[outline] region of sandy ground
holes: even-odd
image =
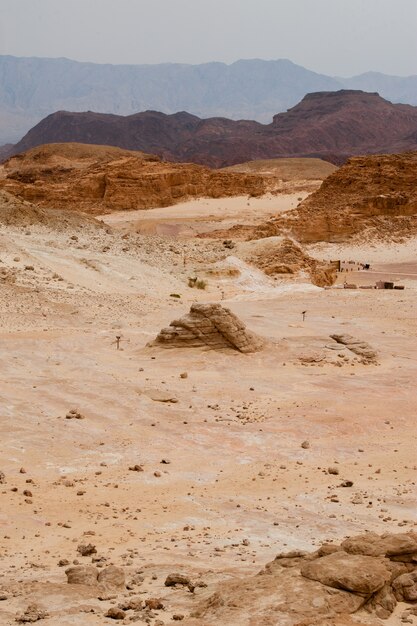
[[[62,590],[66,578],[59,560],[92,562],[76,552],[79,542],[93,541],[101,557],[145,578],[135,593],[163,598],[166,610],[156,615],[168,625],[176,611],[190,612],[193,601],[184,593],[165,589],[163,577],[174,569],[191,573],[209,584],[200,594],[209,593],[214,581],[257,571],[280,551],[312,548],[327,539],[336,541],[365,530],[397,532],[416,529],[416,405],[415,382],[417,375],[415,241],[398,250],[390,247],[363,249],[321,247],[316,254],[370,261],[379,275],[408,274],[405,291],[322,290],[300,282],[274,282],[244,268],[239,278],[213,275],[205,292],[186,287],[190,272],[225,260],[220,243],[167,240],[152,238],[123,239],[119,234],[58,234],[34,228],[30,230],[0,229],[1,267],[15,268],[17,279],[0,283],[1,469],[6,478],[0,489],[0,593],[4,588],[7,599],[0,603],[0,624],[15,624],[15,615],[33,599],[44,601],[51,613],[44,626],[99,624],[111,602]],[[185,349],[166,350],[146,347],[161,328],[186,312],[193,301],[221,301],[267,341],[265,351],[252,355]],[[342,347],[334,356],[330,334],[347,333],[366,341],[378,351],[378,365],[364,365],[352,359]],[[192,215],[197,229],[208,208],[204,202],[145,212],[149,222],[169,219],[176,223]],[[213,219],[241,217],[242,200],[208,202]],[[251,200],[245,211],[248,219],[265,218],[263,200]],[[121,228],[141,217],[133,214],[106,216],[108,223]],[[85,419],[65,419],[68,410],[77,409]],[[327,467],[337,465],[340,475],[328,475]],[[174,402],[154,400],[164,391]],[[349,489],[339,486],[346,478],[354,483]],[[116,335],[121,335],[121,350],[116,349]],[[136,464],[143,466],[142,472],[128,470]],[[266,198],[267,211],[276,199]],[[295,202],[289,196],[280,206]],[[399,616],[386,623],[400,624]],[[100,613],[81,612],[92,607]]]
[[[190,201],[168,207],[143,210],[127,211],[120,211],[104,215],[99,218],[114,228],[132,230],[145,234],[157,234],[178,237],[194,236],[199,233],[208,232],[219,228],[219,222],[225,229],[237,223],[254,224],[261,223],[273,215],[296,207],[298,203],[308,195],[306,192],[273,195],[268,194],[260,198],[249,198],[245,196],[241,196],[230,198],[210,199],[204,198]]]

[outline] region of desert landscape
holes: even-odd
[[[0,167],[0,251],[1,395],[0,624],[36,622],[46,626],[79,626],[137,622],[160,626],[181,622],[188,626],[332,626],[417,624],[416,407],[417,194],[415,183],[417,153],[355,157],[340,168],[318,159],[279,159],[250,162],[221,170],[164,161],[151,155],[114,148],[71,143],[41,146],[8,159]]]

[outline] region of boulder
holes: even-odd
[[[398,601],[413,602],[417,602],[417,569],[412,572],[403,574],[394,580],[392,584],[393,589],[395,596]]]
[[[192,583],[189,577],[183,575],[178,573],[174,573],[169,575],[168,575],[164,583],[166,587],[181,586],[186,586],[192,593],[195,587]]]
[[[263,342],[260,338],[247,330],[245,326],[233,312],[219,304],[193,304],[189,313],[181,318],[172,322],[169,327],[161,330],[155,341],[149,345],[153,346],[157,345],[165,347],[204,347],[217,350],[231,349],[246,353],[256,352],[262,348]]]
[[[391,557],[417,554],[417,537],[410,534],[387,534],[380,536],[374,533],[367,533],[365,534],[349,538],[342,543],[342,548],[347,552],[351,554],[356,554],[372,556],[384,556]]]
[[[124,570],[112,565],[107,567],[100,571],[98,575],[98,581],[102,586],[108,587],[123,588],[125,585],[125,575]]]
[[[373,594],[384,586],[390,579],[390,571],[385,565],[383,560],[374,558],[369,556],[353,555],[340,551],[315,560],[305,564],[301,569],[301,573],[304,577],[321,582],[323,584],[338,589],[344,589],[355,593],[367,595]]]
[[[67,582],[70,584],[95,585],[97,584],[98,573],[99,573],[97,568],[93,566],[82,565],[80,566],[76,566],[69,568],[65,571],[67,578]]]

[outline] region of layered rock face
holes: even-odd
[[[73,209],[95,214],[127,209],[145,209],[160,206],[168,206],[191,198],[206,197],[216,198],[241,195],[261,195],[266,191],[263,176],[215,171],[196,165],[175,164],[162,162],[155,156],[108,147],[77,144],[53,144],[34,149],[10,159],[3,165],[3,176],[0,180],[0,187],[19,198],[36,203],[43,207],[56,207]]]
[[[231,626],[254,626],[258,624],[279,624],[283,626],[345,626],[363,623],[375,625],[382,623],[377,618],[387,619],[400,601],[412,603],[417,600],[417,535],[411,532],[406,534],[389,534],[381,536],[370,533],[346,540],[341,545],[325,544],[315,553],[295,552],[279,555],[256,576],[237,581],[223,582],[214,594],[202,601],[193,614],[193,618],[184,622],[188,626],[210,626],[215,623],[222,623]]]
[[[216,350],[232,349],[245,353],[255,352],[263,348],[263,340],[247,330],[245,326],[232,311],[218,304],[193,304],[188,314],[177,320],[172,321],[170,326],[161,330],[156,339],[151,345],[159,345],[165,347],[204,347]]]

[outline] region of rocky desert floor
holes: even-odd
[[[163,609],[151,608],[131,620],[158,625],[186,620],[199,600],[209,597],[217,584],[255,574],[279,552],[315,549],[325,541],[336,542],[367,531],[394,533],[416,531],[416,414],[417,344],[416,339],[417,239],[398,246],[383,244],[373,246],[317,244],[308,251],[319,259],[343,258],[371,263],[371,273],[353,272],[348,279],[359,283],[395,277],[405,285],[405,290],[350,290],[314,287],[303,277],[274,280],[245,264],[218,240],[193,240],[189,234],[234,221],[239,208],[257,220],[261,212],[285,210],[295,202],[293,195],[261,199],[205,200],[163,209],[103,216],[108,225],[70,224],[58,231],[47,224],[0,226],[1,453],[0,518],[0,624],[12,624],[34,602],[48,611],[41,624],[71,626],[110,623],[104,614],[124,598],[158,599]],[[184,315],[195,302],[219,302],[233,311],[251,330],[266,340],[264,349],[253,354],[148,345],[164,326]],[[100,599],[83,585],[67,585],[64,569],[73,564],[91,565],[92,558],[99,568],[112,564],[123,568],[132,582],[124,594],[102,594]],[[374,363],[366,363],[329,336],[344,333],[368,343],[378,354]],[[197,580],[196,592],[163,584],[172,571]],[[188,287],[188,276],[205,276],[205,291]],[[401,624],[401,605],[385,624]],[[96,550],[82,557],[78,547],[91,542]]]

